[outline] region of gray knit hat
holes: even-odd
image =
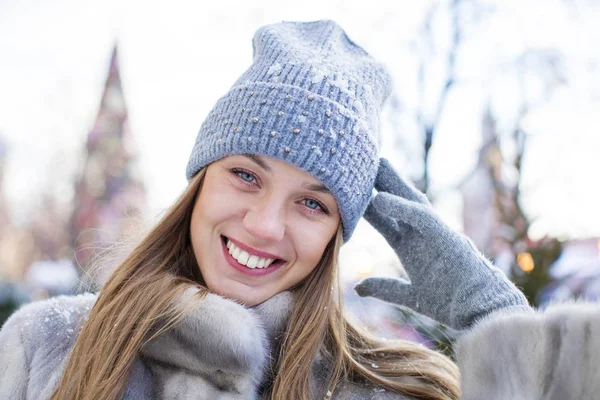
[[[253,40],[254,57],[252,65],[223,97],[218,100],[201,127],[188,163],[186,173],[188,180],[203,167],[214,161],[233,154],[251,154],[262,155],[286,161],[310,173],[327,187],[336,198],[341,215],[344,241],[349,239],[370,198],[377,172],[381,139],[379,131],[379,116],[381,108],[390,91],[391,81],[384,67],[348,38],[343,29],[333,21],[287,22],[261,27],[256,33]]]

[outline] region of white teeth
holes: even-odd
[[[249,255],[247,252],[242,250],[239,255],[237,259],[240,264],[246,265],[248,261],[250,256]]]
[[[275,260],[273,259],[262,258],[254,255],[250,256],[246,251],[242,250],[238,247],[231,241],[228,239],[226,244],[230,255],[240,263],[252,269],[257,268],[264,268],[268,267],[271,263]]]
[[[256,268],[258,264],[259,258],[256,256],[251,256],[246,264],[249,268]]]

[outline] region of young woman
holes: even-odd
[[[23,307],[0,330],[0,397],[14,399],[388,399],[459,399],[459,374],[456,365],[444,356],[411,342],[376,339],[346,321],[341,303],[337,259],[340,247],[349,238],[363,213],[397,251],[412,281],[367,279],[357,287],[357,292],[405,305],[458,329],[465,329],[492,312],[509,308],[528,310],[524,296],[462,237],[449,229],[435,215],[425,197],[400,178],[385,160],[380,160],[379,111],[389,92],[390,80],[384,69],[330,20],[307,23],[283,23],[263,27],[254,35],[254,62],[208,115],[200,130],[187,167],[188,186],[177,202],[114,272],[99,294],[57,298]],[[374,186],[380,193],[371,201]]]

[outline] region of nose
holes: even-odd
[[[283,203],[274,199],[265,198],[259,200],[248,209],[243,219],[243,224],[246,230],[254,237],[262,240],[266,242],[277,242],[283,239],[286,225],[285,220],[285,208]]]

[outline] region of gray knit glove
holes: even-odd
[[[438,217],[425,196],[400,177],[387,160],[381,158],[375,186],[379,193],[371,200],[364,217],[376,229],[380,232],[395,251],[410,278],[410,282],[401,279],[385,278],[367,278],[356,285],[355,289],[359,296],[370,296],[411,309],[456,329],[466,329],[479,319],[497,310],[509,307],[528,307],[526,298],[507,278],[500,270],[493,266],[475,247],[470,240],[451,229]]]

